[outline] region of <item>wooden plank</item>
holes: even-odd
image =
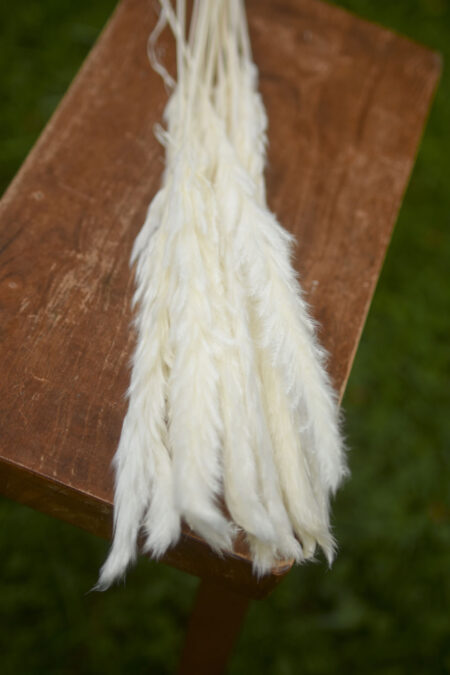
[[[123,0],[37,143],[0,203],[0,357],[3,369],[0,387],[0,489],[4,494],[107,537],[110,531],[113,475],[109,467],[120,434],[134,336],[130,328],[130,300],[133,283],[127,266],[132,243],[142,224],[148,203],[159,186],[164,156],[153,134],[153,125],[160,120],[166,97],[163,85],[146,60],[146,40],[156,18],[151,4],[144,0]],[[268,194],[271,207],[299,240],[297,265],[314,314],[321,324],[321,339],[330,353],[330,368],[336,386],[342,395],[441,68],[435,53],[316,0],[251,0],[248,4],[255,57],[261,71],[261,86],[270,119],[269,139]],[[264,596],[290,567],[286,562],[260,583],[253,580],[244,547],[222,560],[186,530],[180,544],[164,560],[189,572],[212,577],[248,595]],[[171,41],[164,42],[167,63],[174,63]]]

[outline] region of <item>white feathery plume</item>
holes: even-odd
[[[175,495],[179,511],[190,527],[201,535],[216,550],[231,549],[234,527],[222,512],[218,500],[222,490],[222,459],[221,454],[222,422],[219,403],[219,382],[215,352],[216,334],[207,270],[218,264],[207,256],[211,249],[207,244],[212,228],[211,208],[207,209],[209,193],[205,174],[208,158],[201,133],[206,132],[202,77],[206,66],[205,51],[207,46],[209,14],[215,9],[202,4],[197,13],[192,28],[192,47],[189,60],[178,69],[184,71],[186,82],[180,81],[178,86],[185,86],[184,106],[178,112],[185,115],[179,152],[178,180],[174,184],[173,207],[167,221],[176,233],[171,243],[172,273],[175,278],[169,305],[171,325],[170,340],[175,354],[169,380],[169,441],[172,449]],[[178,47],[179,60],[183,58],[181,43]],[[184,28],[182,20],[179,28],[184,40]]]
[[[245,533],[256,574],[266,574],[279,559],[290,558],[299,561],[312,556],[318,543],[331,562],[334,546],[329,526],[328,499],[346,472],[338,425],[337,404],[324,368],[324,355],[315,338],[315,330],[291,263],[293,237],[281,227],[266,205],[264,175],[267,119],[257,87],[257,70],[252,60],[243,0],[194,1],[188,39],[186,37],[186,0],[160,0],[161,14],[149,42],[149,58],[172,92],[164,115],[167,131],[158,130],[158,137],[167,152],[162,188],[151,203],[145,223],[135,242],[131,261],[136,267],[136,290],[133,301],[136,311],[137,345],[133,359],[128,409],[114,463],[116,473],[113,544],[97,587],[103,589],[123,574],[136,555],[139,529],[145,530],[144,549],[157,558],[179,539],[182,519],[217,551],[231,550],[237,529]],[[155,41],[168,23],[177,44],[177,83],[156,58]]]
[[[270,528],[272,533],[270,538],[260,536],[249,527],[245,527],[232,512],[233,519],[247,531],[251,548],[255,545],[255,537],[261,540],[257,547],[260,552],[262,543],[278,548],[283,557],[301,559],[301,550],[294,536],[281,496],[276,468],[273,463],[273,450],[262,399],[261,383],[258,375],[254,341],[250,329],[250,319],[241,277],[236,262],[235,232],[232,227],[236,223],[227,207],[234,197],[228,188],[226,171],[218,173],[215,185],[219,212],[222,216],[223,240],[223,265],[225,280],[225,289],[229,310],[227,319],[233,333],[239,380],[236,384],[240,387],[242,399],[236,397],[235,404],[239,405],[241,412],[237,418],[229,420],[235,427],[238,445],[230,450],[226,441],[223,452],[233,452],[237,455],[232,477],[225,476],[229,480],[240,480],[242,487],[235,501],[235,512],[239,511],[246,500],[257,497],[263,508],[261,513],[265,513],[265,529]],[[223,396],[232,399],[233,391],[227,391],[229,384],[225,378],[222,382]],[[225,480],[225,496],[229,507],[228,491],[229,485]],[[264,567],[255,560],[256,566],[261,573]],[[254,506],[250,516],[255,517],[257,512]],[[227,149],[221,145],[221,158]],[[227,360],[224,370],[229,367],[231,360]]]
[[[267,411],[273,437],[277,440],[276,460],[284,487],[292,520],[297,533],[303,544],[307,557],[313,554],[315,539],[320,542],[330,558],[332,547],[332,540],[328,532],[328,519],[322,492],[319,490],[318,500],[322,512],[310,515],[312,535],[300,527],[299,508],[314,510],[315,499],[310,483],[315,472],[310,471],[306,458],[302,455],[293,421],[285,407],[278,411],[273,409],[273,402],[281,403],[282,398],[273,396]],[[256,72],[254,66],[248,60],[242,73],[233,71],[239,58],[232,50],[238,43],[228,35],[226,41],[228,68],[228,80],[226,84],[228,88],[241,85],[241,80],[244,86],[242,90],[230,93],[231,105],[226,106],[227,114],[225,121],[228,126],[228,134],[232,137],[234,131],[241,131],[240,138],[234,143],[233,153],[236,149],[254,148],[251,160],[247,165],[254,182],[246,180],[235,157],[230,158],[225,147],[221,147],[218,152],[222,169],[226,167],[241,180],[257,190],[255,198],[264,201],[264,183],[262,173],[264,162],[264,150],[265,140],[260,128],[262,118],[264,131],[265,118],[263,107],[252,86]],[[271,451],[263,452],[270,445],[269,436],[264,430],[265,420],[259,415],[249,415],[249,421],[258,420],[253,430],[253,437],[257,443],[260,469],[266,469],[262,484],[264,490],[277,479],[273,467]],[[222,219],[224,231],[233,220],[233,213],[230,213],[229,204],[235,202],[239,193],[235,186],[229,192],[221,181],[216,179],[215,187],[219,203],[226,204]],[[286,438],[288,433],[286,423],[283,428],[280,424],[280,419],[290,420],[291,436],[285,446],[280,448],[281,440]],[[246,100],[254,105],[247,105],[247,123],[240,111],[236,116],[236,106]],[[237,2],[227,5],[235,19],[239,6]],[[223,96],[218,95],[217,113],[223,106]],[[245,357],[246,367],[251,367],[251,353]],[[234,233],[228,239],[237,243],[235,250],[240,248],[238,239],[234,238]],[[299,491],[299,480],[303,475],[303,488]],[[266,399],[270,388],[264,387],[264,394]],[[234,27],[243,25],[239,20],[234,22]],[[279,499],[272,499],[272,503],[279,505]],[[272,380],[280,376],[272,372]],[[258,379],[253,376],[250,381],[257,383]],[[292,557],[299,559],[297,553],[291,553]],[[254,392],[258,392],[258,386],[253,385]],[[294,478],[289,475],[295,467]],[[283,433],[276,433],[277,426]],[[241,345],[246,344],[241,336]],[[277,531],[283,530],[278,524]],[[286,407],[286,397],[282,401]],[[239,268],[235,263],[235,272]]]
[[[134,245],[131,263],[136,262],[136,288],[134,303],[138,308],[135,323],[139,337],[133,360],[128,409],[114,463],[116,473],[113,544],[107,560],[102,568],[97,588],[103,589],[123,574],[136,555],[138,532],[144,524],[147,535],[145,548],[158,557],[179,538],[181,516],[214,547],[230,548],[232,528],[214,502],[222,484],[219,451],[221,424],[217,401],[217,376],[214,369],[210,336],[211,320],[206,281],[197,239],[202,218],[201,178],[195,175],[192,155],[199,151],[183,120],[188,102],[192,106],[195,94],[196,74],[188,80],[182,52],[182,39],[180,35],[177,45],[178,82],[166,109],[167,133],[160,132],[159,136],[166,148],[166,169],[162,187],[151,204],[146,222]],[[162,12],[155,30],[158,34],[171,15],[170,3],[162,2]],[[195,41],[197,69],[202,56],[200,39]],[[172,82],[162,66],[159,70],[168,85]],[[178,2],[178,15],[184,17],[183,2]],[[203,14],[203,40],[205,31],[205,18]],[[192,127],[196,118],[191,115]]]
[[[170,328],[170,340],[174,355],[169,382],[168,404],[169,408],[169,441],[172,449],[175,491],[178,508],[191,528],[198,532],[215,548],[230,548],[232,540],[230,525],[217,506],[217,498],[221,492],[222,467],[220,458],[222,425],[219,406],[218,379],[214,349],[214,324],[206,268],[205,251],[202,240],[208,237],[208,223],[203,212],[202,190],[195,175],[190,177],[188,167],[182,169],[187,173],[181,194],[173,195],[174,203],[170,223],[179,229],[172,242],[172,272],[174,284],[169,302]]]
[[[101,571],[98,588],[107,588],[114,579],[123,575],[128,564],[136,558],[138,533],[145,513],[154,514],[154,523],[158,529],[151,528],[152,549],[157,553],[164,550],[178,538],[180,529],[179,517],[174,508],[169,452],[166,441],[165,417],[166,413],[167,361],[167,275],[164,270],[161,255],[167,235],[160,227],[166,192],[164,187],[157,195],[152,203],[144,226],[135,243],[132,260],[138,259],[136,270],[137,286],[133,303],[139,303],[143,310],[136,317],[136,325],[139,335],[146,335],[146,342],[139,341],[134,354],[131,383],[128,392],[129,404],[114,462],[116,475],[114,521],[114,540],[109,556]],[[164,519],[161,523],[157,517],[164,512]]]
[[[333,554],[334,543],[329,531],[328,506],[328,490],[334,490],[345,473],[345,466],[337,421],[337,406],[322,363],[323,355],[315,340],[313,323],[309,317],[290,261],[292,237],[280,227],[266,206],[263,176],[266,118],[261,99],[256,89],[257,72],[250,58],[248,34],[245,28],[241,31],[241,71],[234,73],[233,85],[237,90],[232,98],[233,112],[228,119],[230,144],[239,161],[229,160],[234,167],[235,195],[240,194],[242,205],[241,221],[234,237],[235,248],[240,252],[241,260],[240,268],[246,275],[244,282],[254,314],[255,341],[258,348],[266,410],[275,450],[275,458],[287,509],[296,532],[303,545],[305,557],[310,557],[314,552],[316,540],[322,547],[330,561]],[[231,0],[230,5],[236,25],[245,27],[245,14],[240,0]],[[237,41],[229,40],[229,63],[235,63],[239,58]],[[284,382],[284,392],[280,382],[280,376]],[[223,191],[222,185],[216,190]]]
[[[243,70],[243,89],[239,98],[242,108],[252,112],[254,116],[247,115],[247,125],[240,125],[241,137],[235,140],[234,146],[241,156],[245,156],[244,163],[254,181],[255,203],[263,209],[268,219],[259,219],[255,213],[249,216],[255,231],[259,229],[261,236],[261,245],[266,251],[265,271],[269,280],[273,272],[273,282],[267,286],[260,286],[257,276],[249,285],[254,289],[268,288],[274,295],[262,302],[262,294],[255,292],[254,297],[260,297],[259,308],[270,307],[276,311],[278,331],[274,330],[274,323],[269,321],[269,313],[265,314],[266,320],[263,325],[268,328],[266,335],[262,335],[262,344],[271,350],[272,362],[276,364],[285,381],[285,388],[296,423],[302,446],[306,453],[305,459],[311,466],[310,471],[320,507],[325,516],[325,524],[328,529],[327,496],[328,491],[333,493],[347,472],[344,452],[339,429],[337,400],[325,369],[326,354],[317,342],[314,323],[311,319],[291,262],[292,248],[294,240],[277,222],[267,209],[262,171],[265,161],[266,131],[267,121],[262,100],[257,90],[257,69],[251,61],[247,30],[242,29],[242,47],[245,63]],[[245,26],[245,11],[241,12],[241,27]],[[252,267],[252,257],[250,253],[248,263]],[[322,485],[322,491],[317,483],[320,478]]]
[[[229,1],[224,7],[229,20],[221,25],[227,30],[223,37],[223,53],[219,53],[216,81],[216,118],[211,114],[211,124],[214,120],[218,128],[218,139],[216,148],[217,165],[214,181],[214,187],[220,215],[221,232],[223,237],[222,256],[226,293],[231,313],[230,320],[236,339],[241,378],[245,419],[235,419],[234,423],[245,440],[240,442],[238,450],[241,466],[239,473],[245,488],[234,502],[235,512],[242,507],[243,495],[247,497],[250,489],[259,495],[267,515],[266,528],[271,526],[273,533],[269,541],[255,535],[250,528],[245,527],[256,573],[261,574],[268,571],[275,561],[277,549],[280,557],[302,559],[301,547],[295,537],[282,498],[276,469],[273,462],[273,450],[262,400],[261,385],[258,376],[254,341],[249,329],[249,318],[242,278],[237,262],[235,239],[235,228],[239,219],[239,194],[233,184],[233,176],[237,167],[234,152],[230,151],[226,127],[235,123],[236,93],[232,90],[239,78],[237,55],[233,51],[233,46],[237,41],[237,28],[235,7]],[[228,484],[230,479],[227,475],[224,486],[226,500],[229,507]],[[220,115],[223,110],[228,114],[221,119]],[[237,516],[232,514],[234,520],[241,524]],[[249,461],[244,465],[244,456]],[[225,443],[224,451],[226,456],[227,448]]]

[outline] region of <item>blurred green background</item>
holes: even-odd
[[[445,70],[357,356],[344,403],[352,475],[335,502],[334,521],[341,552],[330,572],[322,562],[295,569],[269,599],[253,604],[232,661],[230,673],[327,675],[332,673],[435,674],[450,673],[450,475],[449,324],[450,290],[447,276],[450,266],[450,91],[449,74]],[[74,528],[6,500],[0,500],[0,670],[4,675],[128,673],[173,673],[197,580],[173,570],[143,560],[128,578],[127,585],[102,594],[89,593],[108,544]],[[113,8],[115,0],[25,0],[0,4],[0,191],[7,186],[57,104]],[[440,51],[450,62],[450,0],[342,0],[338,4]]]

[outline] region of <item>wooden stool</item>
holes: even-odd
[[[70,89],[0,203],[1,320],[0,491],[7,496],[105,537],[110,538],[113,476],[109,466],[121,431],[134,337],[130,329],[132,282],[128,264],[132,244],[162,177],[163,153],[152,132],[167,100],[163,84],[147,62],[146,41],[156,19],[151,3],[146,0],[122,0]],[[269,117],[268,191],[270,206],[298,239],[298,269],[314,314],[321,325],[321,341],[330,352],[330,368],[334,383],[342,396],[371,299],[413,162],[440,70],[440,58],[429,50],[317,0],[248,0],[248,8],[255,59],[261,71],[261,87]],[[261,598],[271,591],[290,569],[290,562],[282,563],[260,582],[254,580],[244,547],[221,559],[186,528],[178,546],[167,554],[163,561],[202,579],[182,658],[181,673],[222,673],[250,598]],[[173,63],[173,47],[167,39],[165,61]]]

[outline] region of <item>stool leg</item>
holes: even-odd
[[[190,618],[178,672],[179,675],[223,675],[249,604],[249,599],[245,597],[225,589],[207,580],[202,580],[197,595],[193,611]]]

